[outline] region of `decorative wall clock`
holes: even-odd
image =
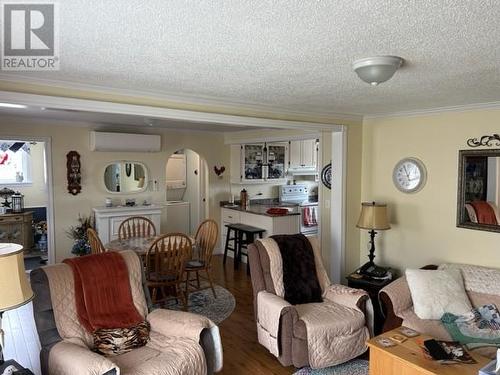
[[[67,181],[68,185],[67,187],[69,194],[76,195],[81,192],[81,167],[80,156],[78,152],[74,151],[70,151],[67,155]]]
[[[400,191],[406,193],[413,193],[417,192],[423,188],[426,182],[427,176],[425,165],[418,158],[408,157],[410,158],[405,158],[399,161],[394,168],[392,177],[395,187]]]
[[[321,174],[321,180],[324,185],[329,189],[331,189],[332,175],[332,168],[331,163],[329,163],[322,169]]]

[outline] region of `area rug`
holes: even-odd
[[[214,286],[217,297],[215,299],[211,289],[206,289],[199,291],[190,293],[188,304],[188,311],[202,315],[212,320],[215,324],[219,324],[230,316],[235,307],[235,298],[228,290],[218,285]],[[165,304],[164,308],[183,311],[183,306],[181,300],[177,304],[174,299]]]
[[[312,369],[308,367],[303,368],[293,374],[296,375],[368,375],[369,368],[367,360],[355,359],[345,363],[335,366],[322,369]]]

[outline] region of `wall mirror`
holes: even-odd
[[[104,172],[104,183],[106,188],[109,193],[118,193],[125,194],[145,192],[146,191],[148,178],[147,168],[143,163],[132,161],[116,161],[106,165]]]
[[[499,210],[500,202],[500,149],[493,149],[489,150],[463,150],[459,151],[458,201],[457,212],[457,226],[470,229],[500,232],[500,214]]]

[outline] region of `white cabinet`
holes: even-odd
[[[310,139],[306,140],[292,141],[291,140],[289,150],[290,148],[290,158],[289,169],[315,169],[317,166],[317,160],[318,148],[316,139]]]
[[[186,188],[186,158],[184,154],[175,154],[169,157],[166,168],[166,182],[167,188],[171,189],[175,189]]]
[[[113,240],[118,239],[118,230],[121,223],[128,218],[132,216],[142,216],[148,218],[154,223],[157,233],[161,233],[160,227],[162,208],[162,206],[154,205],[149,206],[117,207],[98,207],[93,209],[95,216],[95,224],[99,237],[104,245]]]
[[[295,234],[300,232],[300,215],[295,215],[277,216],[273,217],[269,216],[256,214],[249,212],[243,212],[227,208],[221,208],[221,221],[222,225],[221,236],[221,249],[224,250],[227,231],[226,225],[233,223],[240,223],[260,228],[265,229],[264,237],[280,234]]]
[[[271,182],[278,183],[282,183],[285,181],[289,155],[288,148],[288,143],[257,143],[253,144],[231,145],[231,164],[230,171],[232,183],[267,183]]]

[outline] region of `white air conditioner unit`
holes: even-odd
[[[90,133],[90,147],[91,151],[105,151],[114,152],[118,151],[129,152],[157,152],[161,151],[161,135],[132,134],[122,133],[100,132],[92,131]]]

